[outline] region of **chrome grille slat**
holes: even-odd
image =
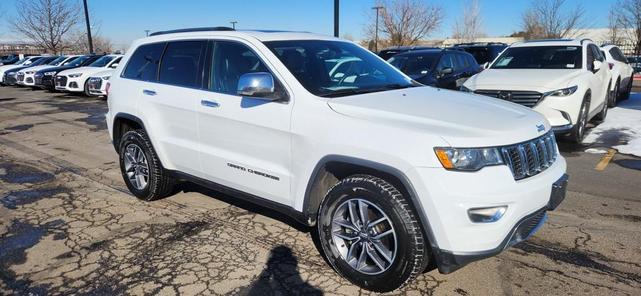
[[[544,171],[552,165],[556,159],[557,155],[556,143],[553,132],[548,132],[547,134],[529,141],[513,145],[506,146],[500,148],[501,155],[503,156],[505,164],[509,167],[513,174],[514,179],[518,180],[539,174]]]
[[[534,107],[543,98],[543,94],[538,92],[532,91],[503,90],[476,90],[475,93],[496,98],[503,99],[500,95],[502,93],[510,93],[509,99],[506,100],[529,107]]]

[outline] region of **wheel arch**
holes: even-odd
[[[401,171],[391,166],[368,160],[340,155],[329,155],[322,158],[315,167],[308,181],[303,202],[303,213],[307,220],[309,225],[315,225],[320,206],[328,190],[341,179],[354,174],[367,174],[381,178],[389,182],[397,188],[403,194],[408,197],[411,205],[416,212],[423,229],[423,233],[428,240],[433,254],[436,257],[440,250],[438,246],[428,218],[425,214],[422,204],[408,177]]]
[[[136,116],[132,115],[132,114],[120,112],[114,116],[112,133],[113,133],[112,137],[113,141],[112,142],[115,150],[118,152],[118,148],[120,144],[120,140],[122,135],[128,131],[134,129],[142,129],[146,131],[145,126],[142,120]]]

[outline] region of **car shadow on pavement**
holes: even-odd
[[[240,295],[310,295],[323,295],[323,291],[311,285],[302,279],[298,270],[298,260],[293,254],[291,248],[281,245],[271,249],[266,265],[255,281],[240,291]]]

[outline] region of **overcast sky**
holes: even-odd
[[[238,21],[237,28],[244,29],[271,29],[307,31],[329,35],[333,34],[333,0],[281,0],[277,1],[257,0],[181,0],[88,0],[90,10],[99,24],[101,35],[111,39],[120,48],[126,48],[131,41],[144,36],[147,29],[154,31],[179,28],[206,26],[230,26],[229,21]],[[490,36],[503,36],[519,30],[521,13],[529,4],[530,0],[480,0],[486,34]],[[340,34],[349,34],[358,40],[363,36],[363,28],[368,21],[375,0],[341,0]],[[575,0],[566,0],[568,8],[580,3],[585,7],[589,27],[606,27],[608,12],[614,0],[589,1]],[[456,19],[464,9],[462,0],[434,0],[429,2],[443,6],[446,15],[444,23],[438,31],[428,38],[438,39],[451,35],[452,27]],[[0,16],[0,39],[20,39],[8,27],[8,20],[16,15],[16,0],[1,0],[0,7],[4,14]],[[69,0],[77,3],[81,8],[82,0]]]

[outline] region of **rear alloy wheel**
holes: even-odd
[[[619,96],[619,81],[617,81],[615,85],[614,91],[607,96],[607,106],[611,108],[616,106]],[[610,86],[608,86],[608,91],[610,88]]]
[[[626,90],[623,94],[622,92],[621,96],[617,99],[621,100],[625,100],[629,99],[633,84],[633,77],[630,77],[628,84],[626,88]]]
[[[167,171],[163,168],[158,157],[153,148],[149,139],[144,130],[133,130],[125,133],[120,140],[119,153],[120,166],[122,175],[126,185],[132,194],[141,200],[150,201],[162,198],[171,194],[174,184],[174,180],[169,176]]]
[[[428,245],[415,212],[403,194],[387,181],[370,175],[355,175],[343,179],[330,189],[322,203],[317,224],[321,246],[325,256],[334,269],[341,275],[353,283],[365,289],[378,292],[387,292],[399,288],[425,270],[429,260]]]

